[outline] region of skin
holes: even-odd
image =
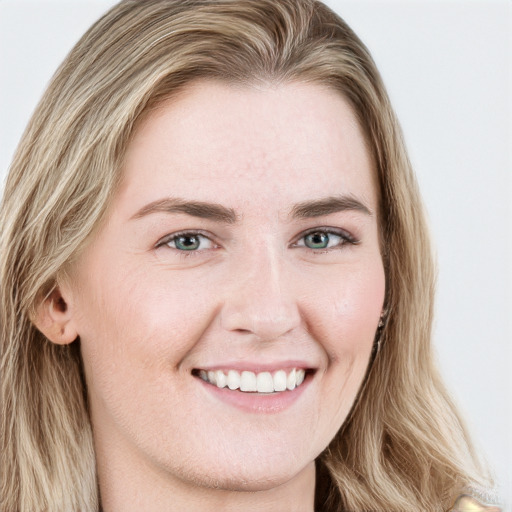
[[[111,204],[107,220],[78,259],[68,281],[62,283],[39,317],[39,325],[58,343],[68,343],[80,335],[96,446],[100,489],[104,512],[197,510],[312,511],[315,485],[314,459],[325,449],[345,420],[363,380],[384,301],[385,279],[379,243],[378,194],[373,166],[360,128],[347,102],[338,93],[319,85],[291,83],[276,86],[236,87],[214,82],[197,82],[149,114],[137,128],[126,155],[122,183]],[[313,370],[298,399],[277,411],[248,411],[220,399],[192,371],[213,366],[276,364],[298,359]],[[147,205],[160,199],[175,198],[220,204],[235,215],[232,222],[175,212],[139,213]],[[346,195],[363,206],[302,217],[293,216],[294,205]],[[198,231],[204,236],[197,250],[181,251],[165,236],[184,231]],[[318,249],[306,246],[305,231],[319,229],[330,230],[328,248]]]

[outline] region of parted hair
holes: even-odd
[[[435,267],[423,208],[399,126],[379,74],[368,51],[347,24],[322,3],[312,0],[124,0],[109,11],[87,31],[58,69],[28,125],[10,167],[0,210],[0,320],[2,384],[1,445],[2,469],[1,512],[91,512],[100,509],[94,451],[79,341],[64,346],[53,344],[39,332],[31,321],[40,302],[51,294],[63,274],[100,225],[118,183],[128,142],[141,116],[195,80],[216,80],[239,85],[295,82],[325,84],[347,98],[363,130],[380,186],[380,214],[382,250],[386,276],[386,322],[378,334],[381,348],[373,358],[351,413],[317,462],[316,508],[323,511],[446,511],[465,487],[481,481],[482,473],[461,420],[439,376],[433,360],[431,338],[435,277]]]

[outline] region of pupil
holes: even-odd
[[[325,233],[318,232],[309,234],[306,238],[306,244],[311,248],[323,248],[327,247],[329,240],[329,236]]]
[[[193,250],[198,248],[199,246],[199,242],[198,237],[194,236],[181,236],[177,239],[176,244],[176,246],[181,249],[186,250]]]

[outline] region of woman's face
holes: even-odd
[[[313,466],[313,461],[330,442],[346,418],[365,374],[385,294],[385,280],[379,244],[378,196],[373,167],[360,128],[347,102],[336,92],[318,85],[293,84],[259,87],[239,87],[200,81],[149,114],[137,129],[127,151],[121,185],[112,201],[107,220],[77,262],[66,298],[80,336],[99,461],[114,460],[120,469],[139,468],[147,474],[200,486],[251,490],[266,489],[290,481]]]

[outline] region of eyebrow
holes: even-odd
[[[139,219],[150,214],[157,213],[181,213],[196,217],[202,218],[224,223],[231,224],[235,223],[237,219],[237,215],[233,209],[225,207],[219,204],[199,201],[189,201],[178,198],[164,198],[150,203],[146,205],[133,215],[131,219]]]
[[[154,201],[146,205],[136,212],[131,218],[138,219],[154,213],[180,213],[224,223],[229,224],[234,224],[238,219],[236,212],[231,208],[215,203],[196,201],[189,201],[179,198],[166,198]],[[301,219],[319,217],[342,211],[358,211],[371,216],[373,215],[372,211],[360,201],[352,196],[346,195],[340,196],[332,196],[315,200],[301,202],[293,206],[290,211],[290,217]]]
[[[358,211],[370,216],[373,216],[373,212],[364,204],[353,196],[347,195],[342,195],[340,196],[331,196],[329,197],[311,201],[307,201],[296,204],[291,211],[291,216],[295,218],[311,218],[323,216],[342,211]]]

